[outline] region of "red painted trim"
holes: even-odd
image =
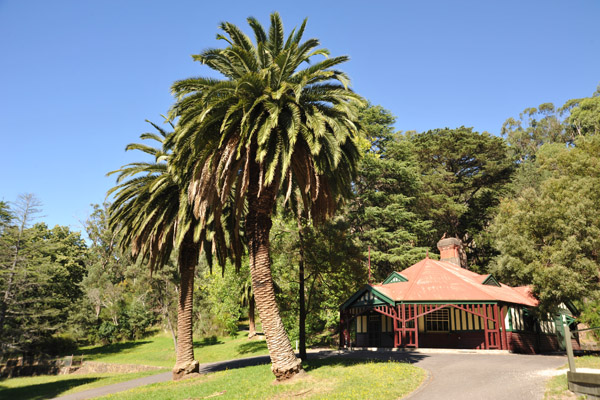
[[[419,346],[419,332],[418,319],[415,319],[415,347],[418,348]],[[420,306],[414,305],[415,309],[415,314],[417,314],[419,310]]]
[[[479,310],[481,305],[466,305],[466,307],[455,304],[441,304],[443,305],[438,305],[433,308],[428,308],[434,306],[430,305],[422,305],[425,307],[425,311],[419,311],[419,313],[410,318],[406,319],[409,321],[420,317],[438,310],[447,307],[452,307],[480,317],[486,320],[490,320],[495,322],[495,317],[488,317],[486,314],[488,313],[483,313],[480,311],[475,311],[475,306]],[[488,305],[484,305],[485,308]]]
[[[496,349],[502,349],[502,343],[500,331],[500,314],[499,309],[497,304],[494,304],[492,308],[492,314],[493,318],[494,328],[491,333],[491,337],[492,347]]]
[[[398,319],[398,318],[393,307],[389,306],[385,305],[387,306],[378,306],[374,307],[374,310],[384,315],[394,319]]]
[[[485,348],[486,350],[489,349],[489,330],[488,328],[489,324],[487,319],[485,320],[484,321],[484,330]],[[488,314],[487,313],[487,305],[485,305],[483,306],[484,310],[484,313]]]
[[[506,311],[505,312],[501,312],[501,324],[503,341],[504,345],[503,349],[508,350],[508,341],[506,329],[505,325],[505,321],[508,310],[508,307],[506,307]]]
[[[419,327],[418,318],[447,307],[460,310],[482,319],[485,343],[485,349],[506,349],[510,347],[504,323],[505,316],[498,304],[440,304],[436,305],[415,303],[407,304],[402,303],[395,306],[381,305],[370,308],[378,313],[389,317],[393,320],[394,342],[394,347],[419,347]],[[349,311],[340,314],[340,346],[350,346],[349,330],[349,322],[355,315]],[[361,315],[370,309],[366,308],[359,308]],[[412,322],[414,326],[410,329],[407,325]],[[489,328],[491,320],[493,327]],[[475,327],[473,320],[473,328]]]

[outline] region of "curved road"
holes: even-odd
[[[411,363],[428,371],[429,375],[424,384],[407,398],[411,400],[458,400],[467,399],[502,400],[506,399],[517,400],[529,400],[542,399],[550,371],[566,364],[566,356],[560,356],[474,353],[460,351],[439,353],[414,351],[396,352],[346,351],[319,351],[310,353],[309,358],[317,357],[322,358],[331,357],[390,360]],[[60,400],[76,400],[93,398],[153,383],[171,380],[171,372],[168,372],[59,397]],[[269,356],[261,356],[206,364],[201,364],[200,368],[203,373],[268,363]]]

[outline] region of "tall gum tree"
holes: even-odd
[[[243,252],[242,235],[247,243],[253,290],[272,362],[272,370],[278,381],[290,378],[301,370],[301,363],[294,353],[277,309],[271,272],[270,247],[271,219],[278,194],[283,194],[287,200],[297,187],[307,214],[312,221],[319,222],[332,215],[341,199],[348,195],[360,153],[358,146],[359,131],[357,108],[364,101],[348,88],[349,78],[335,67],[349,59],[345,56],[329,58],[327,49],[317,49],[319,42],[316,38],[302,42],[306,21],[285,38],[280,15],[272,13],[268,33],[254,17],[247,18],[254,35],[254,42],[235,25],[225,22],[219,26],[224,33],[216,36],[228,44],[226,48],[208,49],[192,58],[223,75],[222,79],[197,77],[175,82],[172,88],[177,100],[171,111],[171,118],[177,118],[174,167],[188,186],[188,196],[200,226],[213,222],[213,252],[221,264],[229,253],[239,268]],[[326,57],[322,61],[310,62],[318,54]]]
[[[600,217],[597,211],[597,205],[600,201],[600,136],[591,135],[575,139],[574,146],[566,146],[560,143],[547,143],[540,147],[533,162],[539,181],[535,186],[520,186],[513,196],[504,198],[491,227],[495,245],[500,252],[493,260],[491,272],[513,285],[531,285],[543,308],[551,311],[561,303],[592,298],[598,299],[600,292]]]

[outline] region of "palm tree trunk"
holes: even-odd
[[[253,293],[248,300],[248,304],[249,330],[248,339],[250,339],[256,336],[255,314],[255,301]]]
[[[246,219],[246,232],[248,239],[249,257],[253,291],[266,340],[272,364],[272,371],[278,381],[291,378],[302,370],[301,361],[295,355],[281,319],[276,301],[270,263],[270,230],[272,225],[271,216],[276,197],[275,184],[262,188],[259,195],[258,165],[252,162],[254,168],[250,167],[250,182],[248,188],[248,213]]]
[[[305,265],[303,233],[303,229],[300,211],[298,208],[297,219],[297,223],[299,239],[299,317],[299,355],[302,361],[307,360],[306,349],[306,313],[305,290]]]
[[[177,334],[176,363],[172,371],[173,375],[173,380],[178,380],[187,375],[198,372],[199,368],[199,363],[194,359],[193,340],[193,293],[195,269],[198,261],[199,253],[199,245],[193,242],[193,233],[191,230],[186,235],[180,247],[178,260],[180,275],[180,285],[177,324]]]

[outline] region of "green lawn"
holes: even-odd
[[[23,377],[0,380],[0,399],[4,400],[25,399],[37,400],[52,398],[58,396],[103,386],[134,379],[158,373],[165,370],[159,370],[128,374],[116,374],[112,373],[79,375],[74,373],[70,375]]]
[[[285,383],[275,384],[273,375],[270,370],[270,365],[264,365],[223,371],[177,382],[160,383],[104,397],[102,399],[161,399],[197,399],[213,397],[220,399],[271,399],[294,398],[327,399],[357,399],[384,400],[400,398],[415,390],[422,382],[426,375],[425,371],[406,363],[325,359],[327,360],[310,360],[304,364],[307,374],[304,378]]]
[[[425,371],[408,364],[394,362],[362,361],[328,359],[324,360],[309,360],[305,365],[307,375],[303,378],[280,384],[274,384],[274,377],[269,364],[223,371],[177,382],[168,382],[153,385],[106,397],[113,399],[192,399],[214,397],[221,399],[309,398],[314,399],[397,399],[415,390],[422,382],[426,375]],[[100,374],[44,376],[0,380],[0,399],[45,399],[162,372],[163,370],[129,374]],[[84,359],[107,363],[151,365],[170,368],[174,363],[174,352],[172,340],[166,335],[159,334],[147,339],[104,346],[83,347],[77,354],[84,354]],[[236,338],[215,338],[195,342],[196,357],[201,363],[267,354],[266,342],[257,340],[247,341],[247,332],[243,332]]]
[[[102,346],[90,346],[81,348],[75,355],[83,354],[85,360],[119,364],[138,364],[171,368],[175,362],[175,354],[173,342],[170,336],[161,333],[151,337],[137,341],[125,342]],[[201,363],[205,363],[268,354],[265,340],[247,340],[247,332],[241,332],[236,338],[227,337],[217,338],[207,338],[194,343],[196,359]]]
[[[83,354],[84,360],[88,360],[116,364],[131,364],[157,366],[166,369],[129,374],[106,373],[100,374],[44,376],[15,378],[0,380],[0,399],[46,399],[61,395],[128,380],[169,370],[175,364],[175,354],[172,338],[164,334],[159,334],[145,339],[102,346],[92,346],[84,347],[75,352],[76,357]],[[241,332],[236,338],[227,337],[221,338],[209,338],[195,342],[195,355],[198,362],[203,363],[268,354],[265,340],[247,340],[247,332]]]
[[[571,398],[575,399],[576,398],[574,394],[568,390],[568,387],[566,374],[553,377],[546,383],[546,390],[544,398],[546,400],[559,400]],[[578,368],[591,368],[600,369],[600,357],[596,356],[585,356],[581,357],[576,357],[575,361]],[[562,369],[568,368],[568,366],[563,366]]]

